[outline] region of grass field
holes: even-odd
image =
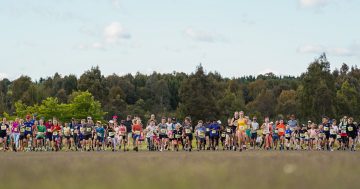
[[[0,188],[37,188],[49,188],[53,189],[64,188],[146,188],[168,188],[172,189],[181,188],[208,188],[212,189],[243,188],[324,188],[328,189],[351,188],[360,188],[360,152],[282,152],[249,151],[245,152],[137,152],[114,152],[88,152],[30,153],[0,153]]]

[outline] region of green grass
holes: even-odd
[[[1,183],[0,188],[49,188],[53,189],[62,188],[156,188],[169,188],[173,189],[180,188],[255,188],[328,188],[359,188],[358,177],[360,170],[358,163],[360,152],[276,152],[270,151],[220,152],[142,152],[67,152],[49,153],[45,152],[15,153],[9,152],[0,154],[0,173]]]

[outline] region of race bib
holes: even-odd
[[[349,126],[348,129],[348,131],[353,131],[353,127]]]
[[[199,137],[202,138],[206,137],[205,136],[205,135],[202,131],[200,134],[199,132]]]
[[[102,134],[101,133],[97,133],[97,136],[102,137]]]
[[[111,137],[115,135],[115,133],[113,132],[109,132],[109,136]]]
[[[229,128],[228,128],[225,130],[229,133],[231,133],[231,129]]]
[[[55,130],[53,133],[54,136],[57,136],[58,134],[57,130],[56,132]]]
[[[279,128],[279,132],[284,132],[284,129],[283,128]]]
[[[188,134],[192,133],[191,132],[191,130],[189,129],[185,129],[185,133]]]
[[[324,131],[329,131],[329,127],[324,127]]]
[[[159,131],[163,134],[166,134],[166,129],[162,129]]]
[[[278,130],[276,130],[273,132],[277,134],[278,132]]]
[[[240,126],[239,128],[240,130],[244,130],[244,126]]]
[[[346,132],[346,130],[341,130],[341,133],[345,134]]]
[[[290,134],[285,134],[285,137],[290,138]]]
[[[208,128],[206,128],[206,132],[209,132],[211,130]]]
[[[216,130],[212,130],[212,134],[216,134],[217,133]]]
[[[334,129],[330,129],[330,134],[335,135],[333,134],[337,134],[336,133]]]
[[[20,132],[24,132],[25,130],[26,129],[22,128],[21,127]],[[13,130],[16,132],[19,130],[16,128]]]
[[[341,136],[339,135],[337,135],[337,139],[341,139]]]
[[[136,131],[134,132],[136,135],[140,135],[140,131]]]
[[[52,130],[51,129],[47,129],[47,132],[52,132]]]
[[[223,133],[222,132],[221,137],[224,137],[222,138],[226,137],[225,133]]]
[[[26,131],[30,131],[29,132],[31,131],[31,127],[26,127]]]
[[[91,132],[92,129],[90,128],[85,129],[88,131],[86,132]]]
[[[1,126],[1,130],[6,130],[6,125],[2,125],[4,126]]]
[[[179,139],[180,137],[181,139],[181,135],[177,134],[176,133],[175,138]]]
[[[301,132],[300,137],[304,138],[302,137],[305,137],[305,135],[306,134],[302,133]]]
[[[83,132],[85,131],[85,128],[80,128],[80,131]]]

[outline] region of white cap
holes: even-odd
[[[222,123],[219,119],[217,122],[218,124],[222,124]]]

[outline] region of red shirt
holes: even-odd
[[[134,124],[132,128],[133,130],[134,131],[141,131],[142,129],[141,125],[137,124],[135,124],[135,126]]]

